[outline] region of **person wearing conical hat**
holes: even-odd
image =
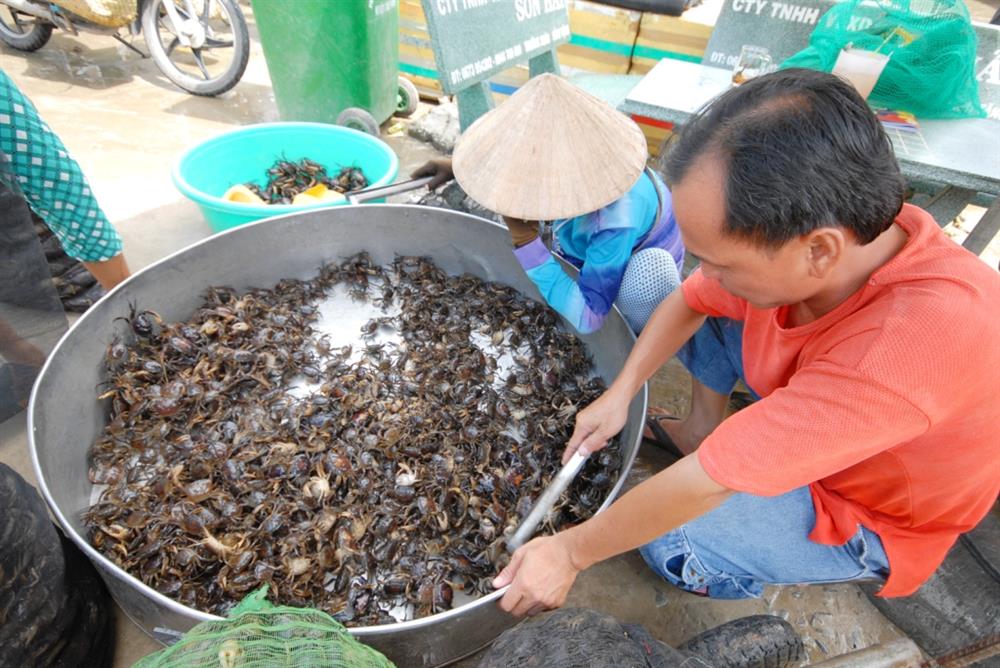
[[[634,122],[605,103],[552,74],[536,76],[499,107],[482,116],[460,137],[452,160],[440,159],[426,163],[413,176],[434,175],[429,185],[434,188],[454,177],[470,197],[503,217],[511,233],[515,255],[547,301],[582,334],[598,330],[616,303],[634,332],[640,332],[660,302],[679,285],[684,249],[673,213],[670,193],[658,175],[645,167],[647,151],[643,135]],[[539,236],[539,221],[553,221],[553,248],[551,253]],[[553,256],[553,251],[580,270],[578,281],[571,278]]]

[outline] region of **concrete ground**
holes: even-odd
[[[189,96],[168,83],[151,61],[143,60],[108,37],[55,35],[49,45],[32,55],[0,49],[0,67],[17,82],[81,164],[105,210],[124,238],[127,256],[133,272],[212,233],[196,207],[177,192],[170,182],[170,168],[183,149],[234,126],[279,119],[252,17],[246,7],[255,45],[246,75],[236,89],[217,99]],[[603,563],[580,576],[568,604],[593,608],[615,615],[619,620],[644,624],[654,636],[672,645],[723,622],[750,614],[773,613],[788,619],[805,638],[810,663],[896,638],[901,634],[874,609],[855,586],[772,587],[761,600],[733,602],[707,600],[681,593],[653,576],[634,552]],[[33,482],[23,414],[0,425],[0,459]],[[651,382],[652,403],[683,412],[688,384],[677,362],[671,362]],[[159,646],[120,614],[116,666],[128,666]],[[433,149],[406,137],[401,124],[390,121],[382,130],[402,160],[401,176],[434,154]],[[649,476],[664,465],[658,452],[643,451],[632,475]],[[996,4],[972,2],[974,13],[987,20]],[[472,667],[477,662],[470,658],[459,665]]]

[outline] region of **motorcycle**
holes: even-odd
[[[39,0],[0,0],[0,41],[15,49],[30,52],[43,48],[57,27],[76,36],[81,32],[109,35],[144,57],[151,57],[163,74],[177,86],[195,95],[214,96],[229,90],[240,80],[248,64],[250,45],[247,24],[236,0],[61,0],[54,2]],[[132,36],[142,35],[149,52],[145,54],[121,35],[125,27]]]

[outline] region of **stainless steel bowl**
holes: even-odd
[[[309,278],[324,264],[366,249],[379,264],[391,261],[396,254],[430,256],[443,270],[456,275],[467,272],[487,280],[502,282],[541,302],[541,296],[512,255],[508,233],[502,226],[473,216],[443,209],[398,205],[364,205],[291,214],[246,225],[201,241],[148,267],[111,292],[79,319],[57,345],[36,382],[29,408],[29,440],[33,462],[42,493],[63,528],[96,565],[119,605],[134,622],[155,638],[167,644],[198,623],[218,617],[185,606],[155,591],[108,560],[88,543],[80,515],[90,504],[92,486],[88,479],[88,450],[106,422],[107,406],[96,400],[102,356],[116,329],[113,319],[128,313],[130,303],[153,309],[166,319],[186,319],[199,304],[205,287],[224,284],[238,288],[271,285],[286,277]],[[496,606],[503,589],[443,613],[411,621],[350,630],[356,637],[379,650],[400,666],[440,666],[476,652],[516,621]],[[608,381],[620,371],[635,338],[616,311],[597,333],[583,337],[598,371]],[[622,469],[618,480],[601,507],[607,507],[618,493],[638,449],[646,405],[645,389],[632,403],[623,437]]]

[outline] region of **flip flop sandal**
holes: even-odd
[[[747,392],[739,391],[735,391],[730,395],[729,402],[729,406],[735,411],[741,410],[753,404],[756,400]]]
[[[644,437],[643,441],[661,449],[679,459],[685,456],[671,438],[659,424],[660,420],[679,420],[679,418],[665,415],[659,415],[655,416],[648,416],[646,420],[646,424],[652,432],[654,436],[653,438]]]

